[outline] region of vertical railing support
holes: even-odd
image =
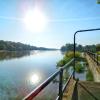
[[[74,63],[73,70],[74,68],[73,75],[74,80],[75,78],[75,62],[76,58],[75,60],[76,56],[75,58],[76,45],[76,35],[78,31],[74,33]]]
[[[78,100],[78,83],[79,79],[76,79],[76,81],[74,89],[72,96],[72,99],[70,100]]]
[[[59,77],[59,100],[62,100],[63,94],[62,87],[63,89],[63,69],[61,67]]]
[[[94,61],[95,59],[95,53],[94,55]]]
[[[98,53],[97,55],[97,66],[98,64]]]
[[[74,53],[74,67],[73,65],[74,69],[73,78],[75,78],[75,57],[76,45],[76,34],[80,32],[84,32],[95,31],[100,31],[100,28],[95,28],[97,29],[91,29],[83,30],[79,30],[74,33],[74,51],[73,49]]]

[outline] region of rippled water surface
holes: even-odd
[[[30,51],[26,51],[24,52],[0,52],[0,100],[11,100],[16,99],[20,100],[21,99],[27,94],[30,92],[37,86],[41,83],[54,72],[57,70],[56,67],[56,62],[63,57],[60,51],[34,51],[28,52]]]

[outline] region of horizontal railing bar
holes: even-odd
[[[57,96],[56,100],[59,100],[59,96]]]
[[[45,81],[41,84],[33,91],[22,100],[31,100],[41,91],[55,78],[59,73],[61,71],[59,70],[56,72]]]
[[[85,52],[92,54],[96,56],[100,56],[100,54],[95,53],[88,51]]]
[[[74,60],[74,58],[72,59],[66,64],[62,67],[63,70],[67,68],[66,67],[70,65]]]
[[[47,85],[51,83],[54,78],[59,74],[60,74],[61,70],[65,70],[67,66],[71,64],[74,60],[74,58],[70,60],[67,64],[62,67],[56,72],[47,79],[35,89],[24,98],[23,100],[31,100],[41,92]],[[59,96],[58,97],[59,99]]]
[[[94,54],[100,56],[100,54],[91,52],[92,51],[85,51],[92,54]]]
[[[89,54],[92,59],[98,64],[96,65],[100,65],[100,61],[99,63],[98,58],[99,55],[95,53],[89,52],[91,51],[86,51],[88,55]]]
[[[93,55],[96,55],[97,57],[97,54],[89,51],[86,52]]]

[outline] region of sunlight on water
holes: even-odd
[[[33,51],[17,52],[0,52],[0,88],[0,100],[8,100],[8,98],[10,98],[13,100],[22,100],[26,95],[32,91],[44,81],[53,73],[57,70],[56,66],[56,62],[60,60],[62,57],[62,55],[60,51],[39,51],[35,50],[37,51]],[[49,95],[50,91],[55,90],[55,88],[50,86],[46,90],[49,92],[46,92],[47,96]],[[42,93],[43,97],[45,97],[45,93]],[[51,92],[55,95],[56,92]],[[46,100],[48,99],[43,99]],[[39,99],[41,100],[41,98]],[[38,98],[37,100],[39,100]],[[53,100],[52,98],[51,100]],[[21,99],[18,99],[19,98]]]
[[[38,74],[33,74],[30,78],[30,82],[31,84],[35,84],[39,83],[40,79]]]

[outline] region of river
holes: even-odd
[[[0,100],[20,100],[29,93],[40,84],[57,70],[56,64],[63,56],[63,54],[58,50],[56,51],[35,51],[17,52],[0,52]],[[51,83],[45,90],[40,93],[38,98],[35,99],[37,100],[52,100],[57,96],[58,88],[58,83]],[[87,79],[85,78],[86,74],[84,73],[82,74],[76,74],[76,76],[83,80]],[[69,73],[71,72],[69,69]]]

